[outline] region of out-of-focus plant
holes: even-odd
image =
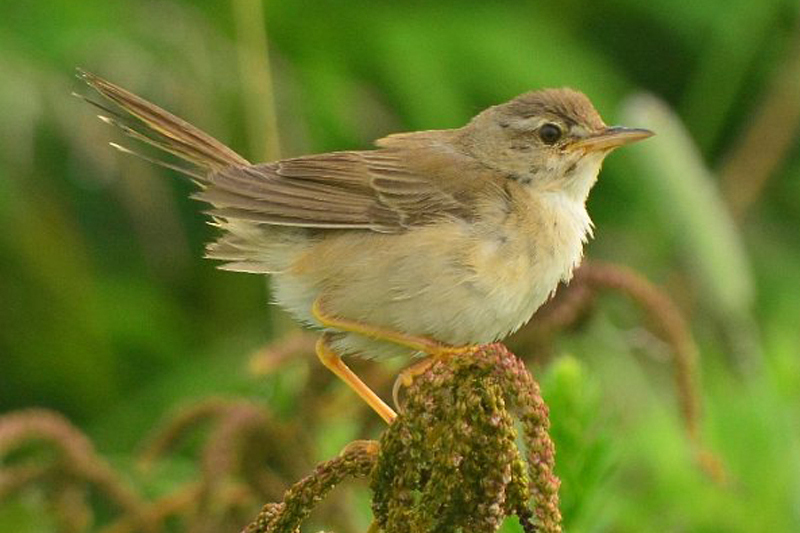
[[[137,487],[96,453],[87,437],[59,415],[45,410],[28,410],[0,416],[0,504],[24,494],[45,490],[47,511],[61,531],[83,531],[89,525],[118,533],[128,531],[159,532],[169,530],[169,524],[179,522],[183,531],[195,532],[236,530],[252,516],[262,501],[279,498],[286,485],[309,468],[310,444],[296,426],[277,423],[262,406],[243,400],[209,399],[185,408],[174,415],[151,437],[141,452]],[[167,480],[153,480],[163,487],[154,498],[142,489],[143,480],[164,475],[163,465],[171,463],[168,452],[206,425],[211,425],[196,460],[199,465],[199,477],[172,486]],[[91,494],[99,494],[116,508],[110,523],[102,506],[92,500]],[[340,511],[329,515],[335,525],[347,527],[348,514]],[[292,446],[294,453],[286,453],[284,446]]]

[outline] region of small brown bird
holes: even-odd
[[[355,390],[387,422],[394,420],[395,413],[342,362],[341,355],[358,354],[368,357],[425,354],[437,356],[453,355],[469,346],[500,340],[521,327],[580,263],[583,246],[593,229],[584,205],[606,155],[615,148],[653,135],[649,130],[607,127],[586,96],[569,88],[533,91],[481,112],[463,128],[394,134],[377,141],[375,150],[335,152],[255,164],[179,118],[101,78],[79,70],[79,76],[115,106],[89,101],[104,111],[102,119],[121,128],[128,135],[179,157],[192,166],[181,166],[140,156],[191,177],[202,189],[194,196],[212,206],[209,215],[224,234],[207,248],[207,257],[223,261],[222,269],[272,275],[275,300],[303,323],[326,329],[316,347],[321,361]]]

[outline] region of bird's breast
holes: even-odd
[[[534,198],[529,199],[501,219],[489,224],[479,233],[468,261],[474,272],[473,284],[484,295],[483,304],[492,311],[494,338],[502,338],[526,323],[537,309],[551,296],[561,281],[568,281],[582,257],[584,243],[591,233],[591,222],[583,205],[559,193],[544,193]]]

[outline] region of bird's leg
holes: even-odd
[[[412,350],[439,357],[453,355],[471,350],[472,346],[454,347],[423,336],[415,336],[385,328],[377,327],[357,321],[329,315],[324,309],[320,297],[312,305],[312,313],[315,319],[323,326],[334,329],[362,335],[376,340],[388,342],[406,347]]]
[[[330,346],[331,333],[323,333],[316,345],[316,353],[321,362],[325,366],[341,379],[352,389],[380,416],[389,424],[397,417],[396,413],[373,391],[343,362],[341,358]]]
[[[323,307],[322,298],[317,298],[312,307],[312,315],[322,326],[346,332],[359,334],[376,340],[393,343],[432,356],[409,367],[398,376],[393,388],[393,401],[397,407],[400,388],[410,386],[415,377],[423,373],[437,360],[447,359],[452,356],[471,352],[475,347],[470,345],[462,346],[451,346],[423,336],[415,336],[385,328],[377,327],[357,321],[338,317],[327,314]],[[322,356],[319,342],[317,352],[323,363],[347,383],[380,415],[389,423],[396,417],[395,412],[388,406],[370,389],[344,364],[339,357],[327,348],[328,353],[335,357],[335,361],[329,356]]]
[[[400,405],[399,396],[401,388],[406,388],[412,385],[415,378],[429,369],[439,358],[432,356],[417,362],[400,372],[395,381],[392,390],[392,398],[395,408],[400,410]]]

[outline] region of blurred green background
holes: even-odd
[[[676,405],[666,347],[644,329],[640,312],[623,297],[604,295],[582,326],[556,339],[544,364],[532,365],[551,407],[567,531],[800,532],[800,65],[800,3],[788,0],[486,2],[445,0],[435,2],[250,0],[68,1],[29,0],[0,6],[0,414],[36,405],[60,411],[91,437],[99,451],[139,484],[132,464],[137,445],[175,407],[213,396],[243,397],[262,404],[279,420],[291,420],[304,404],[298,391],[314,391],[321,368],[310,356],[283,365],[267,376],[254,376],[247,366],[252,353],[291,330],[290,321],[268,303],[268,287],[262,277],[222,272],[201,258],[204,244],[216,234],[189,195],[192,185],[111,150],[106,143],[120,137],[69,93],[84,90],[73,75],[76,65],[107,78],[188,119],[252,160],[369,147],[373,139],[395,131],[458,127],[483,108],[537,87],[571,86],[587,93],[608,122],[653,128],[659,136],[610,157],[588,207],[598,230],[586,256],[629,265],[668,290],[689,321],[700,348],[703,441],[724,463],[728,479],[721,483],[706,476],[693,460]],[[307,464],[331,456],[350,439],[378,435],[379,423],[353,424],[354,398],[338,384],[322,381],[339,408],[324,410],[318,426],[304,428],[312,444]],[[0,531],[46,531],[59,528],[34,488],[0,502]],[[350,501],[353,516],[336,530],[364,531],[369,523],[368,494],[364,488]],[[160,495],[199,468],[187,461],[148,490]],[[366,374],[395,372],[402,362],[358,366]],[[101,514],[87,530],[110,521]]]

